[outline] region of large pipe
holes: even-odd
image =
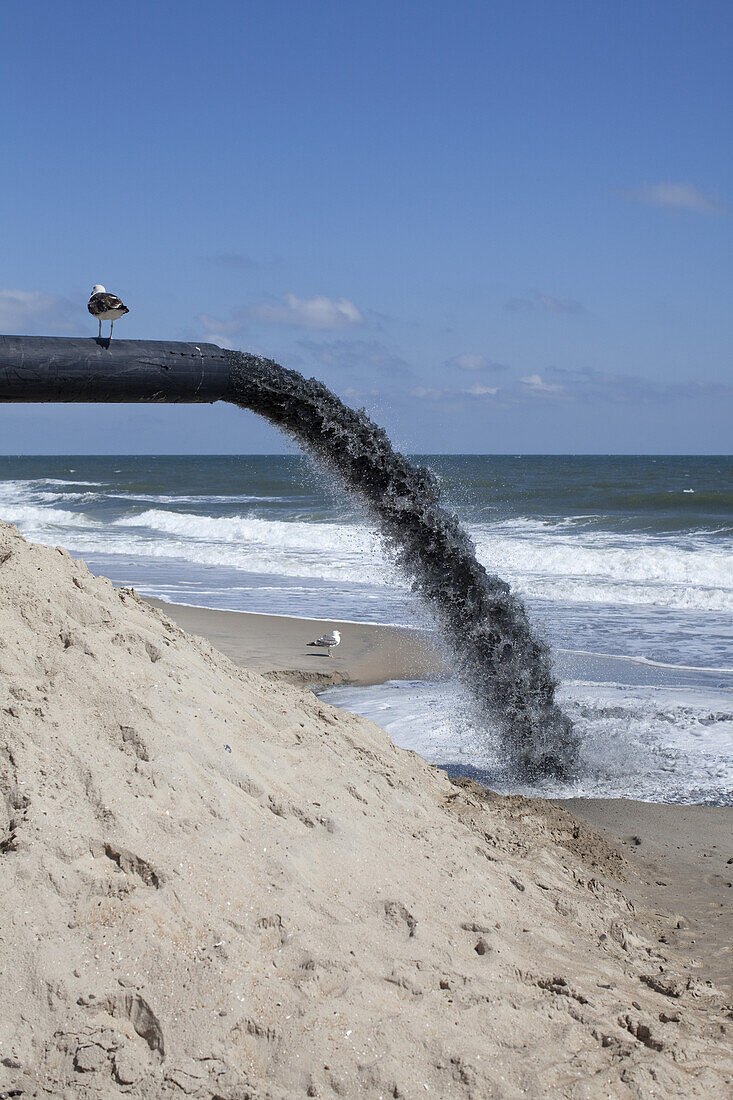
[[[222,349],[213,344],[93,338],[34,337],[0,335],[0,402],[212,402],[228,398],[230,362]]]
[[[226,400],[264,416],[321,459],[366,506],[380,525],[388,551],[436,613],[448,646],[455,652],[454,668],[488,714],[499,718],[507,749],[527,773],[571,774],[579,744],[571,724],[554,701],[555,683],[548,644],[535,636],[521,601],[499,577],[488,573],[475,557],[475,548],[456,517],[441,506],[438,483],[429,470],[415,466],[393,449],[387,435],[361,411],[349,409],[325,386],[265,358],[204,344],[121,340],[0,336],[0,402],[210,402]]]

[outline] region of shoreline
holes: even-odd
[[[730,837],[733,833],[733,807],[643,802],[631,799],[576,798],[552,801],[601,833],[627,859],[631,873],[626,883],[614,883],[632,903],[641,903],[657,917],[656,933],[693,963],[703,980],[711,980],[733,995],[733,906],[733,869]],[[268,678],[314,687],[347,682],[362,686],[376,685],[392,679],[437,679],[447,676],[446,667],[429,634],[401,627],[218,610],[170,603],[152,598],[146,600],[188,633],[201,635],[238,665],[268,674]],[[332,626],[342,630],[343,641],[332,657],[307,649],[305,643]],[[680,918],[672,923],[681,925],[670,933],[669,914]]]
[[[329,684],[350,683],[361,686],[375,685],[391,679],[435,679],[447,676],[447,669],[439,653],[432,643],[432,633],[404,627],[330,619],[323,620],[237,611],[220,610],[170,603],[158,599],[145,597],[145,601],[160,611],[189,633],[202,635],[235,663],[244,667],[280,674],[280,678],[300,683]],[[340,629],[343,639],[330,658],[327,653],[307,648],[307,643],[333,628]]]

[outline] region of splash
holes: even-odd
[[[373,423],[364,413],[345,406],[324,384],[282,367],[272,360],[235,351],[226,352],[231,368],[229,401],[253,411],[283,430],[334,473],[349,491],[357,495],[378,524],[388,553],[430,606],[450,651],[453,668],[487,715],[500,724],[505,749],[515,765],[529,776],[570,774],[577,756],[578,740],[571,723],[554,701],[555,685],[548,645],[534,634],[521,601],[499,577],[488,573],[475,557],[475,547],[455,516],[440,504],[438,482],[427,468],[414,465],[393,449],[385,431]]]

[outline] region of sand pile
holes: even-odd
[[[377,726],[324,705],[307,691],[237,668],[203,641],[187,635],[129,591],[118,591],[61,551],[27,544],[13,527],[0,528],[0,1096],[220,1098],[362,1097],[712,1097],[726,1094],[726,1019],[714,990],[687,977],[612,884],[624,860],[562,810],[455,785],[412,753],[396,749]]]

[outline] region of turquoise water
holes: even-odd
[[[586,762],[586,777],[593,790],[672,799],[727,801],[731,789],[724,756],[730,749],[728,697],[733,659],[733,457],[632,456],[423,456],[474,540],[480,562],[512,583],[555,649],[567,707],[586,732],[586,745],[616,744],[611,731],[632,724],[634,753],[623,740],[613,759],[635,765],[614,771],[601,752]],[[34,540],[65,547],[116,582],[173,601],[213,607],[321,618],[429,625],[426,614],[384,554],[375,531],[356,505],[303,456],[64,457],[0,457],[0,516]],[[435,733],[446,763],[453,745],[466,767],[483,768],[497,786],[504,780],[486,755],[488,740],[466,760],[470,721],[458,722],[461,705],[454,686],[400,685],[342,697],[342,702],[379,718],[395,736],[412,725],[404,716],[419,713],[423,752]],[[647,763],[639,763],[636,748],[648,743]]]

